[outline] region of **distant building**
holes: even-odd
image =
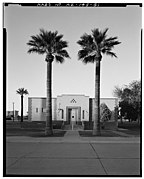
[[[6,116],[7,120],[13,120],[13,111],[6,111]],[[18,120],[18,115],[19,111],[15,110],[14,113],[14,120]]]
[[[52,98],[52,120],[61,120],[66,121],[69,123],[72,121],[93,121],[94,117],[94,98],[89,98],[89,96],[81,95],[59,95],[61,96],[57,96],[57,98]],[[28,120],[31,121],[45,121],[46,119],[46,114],[45,116],[46,110],[46,98],[34,97],[29,97],[28,100]],[[114,112],[115,112],[115,107],[119,106],[118,105],[118,99],[116,98],[101,98],[100,101],[100,103],[105,103],[108,107],[113,113],[114,115],[112,115],[111,120],[113,121],[115,120],[115,116]]]

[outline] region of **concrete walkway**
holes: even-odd
[[[62,138],[62,142],[81,142],[82,140],[82,138],[80,136],[78,131],[70,130],[68,130],[65,135],[63,139]]]
[[[64,137],[47,137],[43,138],[21,137],[7,137],[6,150],[6,172],[7,176],[16,175],[25,176],[35,176],[42,175],[51,176],[49,175],[56,176],[104,176],[108,175],[125,176],[139,176],[141,171],[140,160],[140,145],[139,138],[121,137],[84,137],[80,137],[77,131],[67,131]]]

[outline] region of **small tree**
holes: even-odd
[[[107,105],[104,103],[103,102],[100,106],[100,121],[102,122],[109,121],[111,117],[111,112]]]
[[[29,94],[27,90],[28,89],[20,88],[17,90],[16,89],[16,93],[20,95],[21,95],[21,122],[23,122],[23,99],[24,95],[25,95]]]
[[[118,87],[115,87],[114,91],[114,95],[118,97],[120,101],[119,104],[121,108],[121,117],[124,116],[126,117],[130,120],[135,120],[137,118],[139,123],[140,119],[141,109],[141,81],[134,81],[129,84],[130,85],[126,85],[122,88]]]

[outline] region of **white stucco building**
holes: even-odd
[[[78,95],[66,94],[67,95],[61,95],[56,97],[58,98],[52,98],[52,119],[55,120],[60,120],[67,121],[69,124],[70,122],[71,121],[93,121],[94,115],[94,98],[89,98],[89,96],[82,95]],[[45,121],[46,119],[46,114],[45,116],[46,108],[46,98],[34,97],[29,97],[28,100],[28,120],[31,121]],[[100,101],[100,103],[105,103],[111,111],[114,111],[115,107],[118,106],[118,99],[116,98],[101,98]],[[111,119],[114,120],[114,119],[115,118]]]

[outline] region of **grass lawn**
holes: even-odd
[[[140,124],[139,124],[136,122],[122,122],[124,123],[119,122],[118,125],[119,128],[127,129],[132,130],[140,130]]]
[[[53,129],[53,136],[45,136],[45,122],[23,122],[22,124],[19,122],[7,122],[6,125],[6,136],[21,136],[38,137],[63,137],[65,135],[66,131],[59,129]]]
[[[141,132],[140,124],[139,124],[136,122],[125,122],[121,123],[118,123],[118,131],[124,132],[124,133],[136,136],[140,136],[140,130]]]
[[[25,121],[24,123],[8,121],[10,122],[6,122],[6,136],[20,136],[39,137],[62,137],[65,135],[66,131],[62,130],[61,127],[62,122],[58,123],[55,123],[57,128],[53,129],[53,136],[45,136],[45,121],[37,122],[29,122]],[[140,129],[141,129],[139,124],[135,122],[130,123],[128,122],[118,123],[118,129],[117,131],[134,136],[140,136]],[[121,135],[115,133],[110,130],[101,129],[101,137],[121,137]],[[79,131],[79,135],[83,137],[96,137],[92,135],[92,130],[85,130],[83,131]]]
[[[119,129],[115,130],[121,133],[130,135],[135,137],[139,137],[140,135],[140,124],[139,124],[136,122],[130,122],[132,123],[126,122],[122,122],[124,123],[120,123],[118,124],[118,128]],[[113,131],[109,130],[102,129],[101,132],[101,137],[124,137],[119,134],[114,133]],[[79,135],[82,137],[96,137],[92,135],[92,130],[87,131],[87,130],[83,131],[79,131]]]
[[[119,128],[117,131],[119,131],[129,135],[138,136],[136,137],[140,136],[140,130],[136,130],[124,129]]]
[[[26,129],[21,128],[17,129],[7,129],[6,132],[6,136],[21,136],[36,137],[63,137],[65,135],[66,131],[60,130],[53,130],[53,136],[45,136],[45,130],[43,129],[44,130],[40,129],[42,130],[38,129]]]
[[[101,130],[101,136],[99,137],[120,137],[120,135],[114,133],[110,130]],[[82,137],[95,137],[97,136],[93,136],[92,131],[93,130],[88,130],[90,131],[79,131],[79,135]]]

